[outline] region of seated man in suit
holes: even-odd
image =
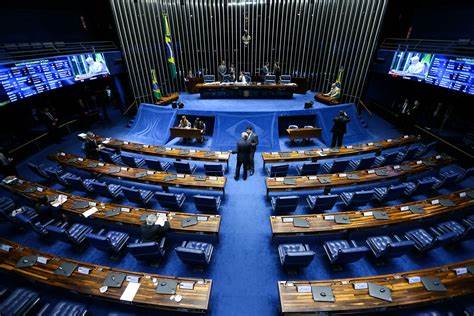
[[[194,122],[193,126],[196,130],[197,129],[201,130],[201,135],[202,135],[200,139],[198,139],[199,144],[204,142],[204,135],[206,131],[206,126],[204,122],[198,117],[197,117]]]
[[[165,236],[167,231],[169,230],[170,226],[169,222],[167,220],[166,215],[162,214],[158,216],[154,214],[149,214],[146,218],[145,222],[141,227],[141,236],[143,241],[154,241],[158,242],[161,238]]]
[[[327,93],[318,93],[315,95],[315,99],[320,102],[327,104],[339,104],[339,100],[341,96],[341,86],[340,82],[337,81],[331,85],[331,90]]]
[[[248,172],[250,162],[251,146],[250,142],[248,140],[248,135],[245,131],[241,135],[241,140],[237,144],[237,149],[232,153],[237,154],[236,170],[234,178],[237,182],[240,177],[240,169],[243,165],[243,180],[247,180],[247,170]]]
[[[179,128],[190,128],[192,127],[190,122],[187,119],[185,115],[183,115],[178,125]],[[183,138],[182,141],[183,142],[185,143],[189,141],[191,139],[187,138]]]

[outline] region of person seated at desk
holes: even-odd
[[[226,64],[224,60],[222,60],[220,65],[218,67],[219,80],[222,82],[227,72],[227,69]]]
[[[181,119],[178,126],[180,128],[191,128],[191,124],[187,119],[185,115],[184,114],[181,118]]]
[[[244,84],[249,84],[249,82],[248,82],[246,77],[243,71],[241,71],[239,77],[239,82],[240,82]]]
[[[167,219],[165,214],[161,214],[158,216],[154,214],[149,214],[146,218],[145,223],[141,227],[141,236],[143,241],[153,241],[160,242],[161,238],[165,236],[170,227],[170,225]]]
[[[341,86],[340,82],[336,82],[331,85],[331,90],[327,93],[321,94],[323,93],[318,93],[314,96],[316,100],[326,104],[338,104],[341,94]]]
[[[198,139],[199,144],[204,142],[204,135],[206,131],[206,124],[198,117],[197,117],[194,122],[193,126],[196,130],[197,129],[201,130],[201,138]]]

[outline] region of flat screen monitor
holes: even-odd
[[[103,53],[88,53],[76,55],[59,56],[0,65],[0,106],[51,90],[81,82],[95,79],[109,75],[109,71]]]
[[[408,51],[397,51],[394,55],[389,73],[394,76],[426,83],[473,95],[474,93],[474,58],[470,57],[454,56]]]

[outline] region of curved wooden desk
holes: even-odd
[[[98,208],[98,211],[90,216],[90,218],[102,220],[112,224],[121,225],[129,225],[138,229],[143,222],[143,218],[150,214],[165,213],[169,222],[171,230],[180,233],[191,233],[216,235],[219,233],[221,217],[219,215],[197,214],[186,213],[147,209],[134,207],[127,205],[122,205],[109,203],[105,203],[95,200],[74,195],[64,192],[52,189],[43,185],[19,179],[9,184],[2,182],[0,186],[14,193],[36,202],[43,201],[46,196],[56,196],[60,194],[67,196],[67,201],[56,208],[65,213],[80,216],[94,205]],[[197,218],[198,220],[196,225],[186,227],[182,227],[182,221],[191,218]],[[77,201],[83,201],[87,202],[91,205],[82,209],[73,207]],[[112,215],[108,212],[119,209],[122,210],[116,215]]]
[[[212,280],[167,276],[122,270],[90,263],[81,262],[66,258],[62,258],[52,254],[46,253],[20,245],[4,239],[0,238],[0,271],[15,275],[40,284],[53,287],[58,290],[67,290],[94,298],[108,300],[114,303],[125,303],[147,308],[171,310],[183,312],[205,313],[208,308],[212,284]],[[124,280],[120,287],[110,287],[102,294],[99,289],[103,286],[107,276],[111,272],[122,273],[139,279],[140,286],[132,301],[121,300],[122,295],[130,282]],[[176,289],[176,295],[182,295],[182,301],[170,300],[171,294],[156,294],[157,282],[178,282]],[[45,265],[38,260],[33,266],[23,268],[17,267],[17,263],[25,256],[43,257],[48,259]],[[55,272],[63,263],[77,265],[70,276],[60,275]],[[192,285],[192,289],[184,289],[180,287],[181,282]],[[88,274],[79,273],[79,267],[82,271],[90,269]],[[9,247],[9,251],[2,250]]]
[[[176,175],[176,174],[140,168],[135,168],[120,166],[80,157],[72,154],[58,153],[47,156],[52,160],[57,162],[63,165],[80,169],[93,173],[113,177],[159,185],[165,188],[172,186],[206,190],[220,190],[224,191],[226,181],[226,177],[199,176],[191,175]]]
[[[429,218],[442,215],[451,214],[455,212],[465,210],[474,205],[474,199],[469,197],[466,193],[474,189],[465,189],[450,194],[437,196],[429,199],[392,206],[362,210],[362,211],[333,212],[322,214],[317,214],[285,216],[271,216],[270,220],[273,237],[312,235],[336,233],[373,228],[382,228],[388,225],[396,225],[406,222]],[[293,218],[300,218],[305,219],[308,223],[310,227],[295,227],[293,224]],[[416,213],[409,210],[408,206],[415,206],[423,208],[423,213]],[[349,219],[350,223],[336,223],[336,217],[344,217]],[[389,217],[386,219],[377,219],[373,216],[380,212],[384,213]],[[455,204],[452,206],[444,206],[436,201],[444,203],[444,200],[448,200]]]
[[[158,146],[144,144],[125,141],[111,138],[107,138],[99,136],[95,136],[96,141],[106,147],[125,151],[148,155],[153,156],[176,159],[179,160],[195,160],[199,161],[222,162],[228,164],[231,153],[227,152],[214,151],[187,149]],[[81,141],[84,141],[85,134],[79,134],[78,137]]]
[[[473,271],[474,259],[428,269],[367,277],[328,280],[320,281],[279,281],[278,286],[281,308],[284,315],[294,314],[303,315],[320,312],[363,313],[415,306],[413,305],[430,304],[445,300],[474,294],[474,278]],[[308,293],[298,293],[298,289],[303,290],[305,286],[310,288],[314,286],[322,286],[331,288],[334,298],[334,302],[323,302],[313,300],[312,290]],[[409,283],[407,279],[412,277],[431,278],[437,278],[446,289],[446,291],[428,291],[422,282]],[[391,301],[379,299],[369,295],[368,283],[387,287],[384,293],[390,292]],[[454,269],[462,269],[462,273],[458,275]],[[355,289],[355,287],[366,287],[362,289]],[[320,292],[315,289],[316,293]]]
[[[319,148],[311,150],[305,150],[285,152],[263,152],[262,157],[265,167],[265,163],[284,162],[314,160],[332,158],[363,154],[374,152],[380,154],[382,150],[409,145],[418,141],[420,137],[416,136],[412,136],[406,135],[396,139],[389,139],[371,143],[352,145],[346,146],[339,148]]]
[[[406,162],[402,164],[398,165],[387,166],[357,171],[334,174],[322,174],[315,176],[291,176],[283,178],[281,177],[266,177],[267,196],[270,191],[271,192],[300,190],[319,189],[324,189],[327,194],[332,187],[355,185],[369,182],[386,180],[394,178],[406,176],[426,171],[446,165],[454,161],[451,157],[444,155],[438,155],[431,157],[422,159],[415,161]],[[294,184],[285,183],[285,181],[293,181]]]

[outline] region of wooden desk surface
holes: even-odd
[[[296,91],[297,87],[298,87],[296,83],[282,84],[266,84],[252,83],[246,84],[238,83],[225,83],[223,84],[219,82],[214,82],[212,83],[202,83],[196,84],[196,89],[199,90],[211,89],[215,90],[222,89],[233,89],[237,90],[241,89],[264,90],[285,90]]]
[[[438,155],[436,156],[408,162],[398,165],[387,166],[357,171],[334,174],[322,174],[315,176],[291,176],[283,178],[281,177],[267,177],[266,180],[267,193],[274,191],[286,191],[312,189],[319,189],[360,184],[368,182],[379,181],[427,171],[435,167],[439,167],[450,163],[454,160],[450,157],[445,155]],[[283,179],[293,179],[297,184],[285,184]],[[386,170],[386,175],[376,175],[382,170]],[[329,179],[330,183],[321,183],[325,179]],[[359,177],[356,179],[351,179],[348,177]]]
[[[212,151],[192,149],[188,150],[184,150],[181,148],[177,148],[158,146],[149,145],[125,141],[111,138],[107,138],[99,136],[96,136],[96,141],[106,147],[137,153],[154,156],[178,159],[205,161],[228,162],[230,156],[229,152]],[[80,141],[84,141],[83,137],[79,136]]]
[[[171,127],[170,130],[170,135],[172,138],[181,137],[195,138],[199,138],[203,136],[202,131],[201,129],[193,128]]]
[[[184,233],[217,234],[219,233],[221,217],[219,215],[197,214],[148,209],[110,203],[105,203],[92,199],[81,197],[57,190],[35,183],[20,179],[10,184],[1,183],[2,187],[14,193],[25,197],[33,201],[39,201],[46,196],[53,196],[61,194],[67,196],[67,201],[57,208],[65,213],[80,216],[95,204],[99,211],[93,214],[88,218],[94,219],[98,219],[109,222],[112,224],[127,225],[138,228],[141,226],[142,222],[141,218],[147,215],[161,213],[166,214],[168,220],[170,224],[170,229],[177,232]],[[181,224],[183,220],[190,218],[198,218],[197,224],[192,226],[184,227]],[[74,208],[73,206],[76,201],[87,201],[91,206],[81,209]],[[124,211],[114,216],[107,216],[107,212],[119,208]],[[28,188],[37,188],[32,192],[27,192]]]
[[[212,284],[212,280],[167,276],[122,270],[90,263],[81,262],[28,248],[4,239],[0,237],[0,244],[12,247],[7,251],[0,249],[0,271],[20,276],[30,281],[34,281],[40,284],[53,287],[58,290],[63,289],[100,299],[108,300],[114,303],[125,303],[130,304],[130,302],[120,300],[122,294],[125,290],[129,282],[125,280],[120,288],[109,287],[105,293],[100,293],[99,289],[103,286],[106,277],[109,272],[117,272],[138,277],[140,286],[133,300],[132,305],[150,308],[205,313],[208,308]],[[195,285],[192,290],[182,289],[177,285],[176,293],[182,296],[180,303],[170,299],[170,294],[156,294],[157,280],[165,280],[181,282],[189,282]],[[61,264],[66,262],[90,269],[89,274],[81,274],[77,269],[68,277],[56,274],[55,271]],[[15,267],[17,263],[22,257],[31,255],[44,257],[49,259],[46,264],[37,262],[32,267],[22,268]]]
[[[76,155],[63,153],[49,154],[50,159],[63,165],[85,170],[92,173],[107,175],[107,176],[121,178],[134,181],[150,183],[167,187],[172,186],[184,187],[196,189],[201,189],[224,190],[226,179],[225,177],[217,177],[203,176],[204,180],[197,180],[200,176],[188,175],[179,175],[179,178],[166,180],[166,177],[177,175],[172,173],[157,171],[153,171],[148,169],[125,167],[80,157]],[[112,174],[109,170],[114,169],[120,170]]]
[[[290,139],[305,138],[316,138],[321,136],[322,129],[318,127],[311,127],[313,128],[306,127],[302,127],[304,128],[290,129],[288,128],[286,131],[290,138]]]
[[[465,189],[445,195],[440,195],[429,199],[391,206],[369,209],[358,211],[332,212],[321,214],[295,215],[281,216],[270,216],[270,222],[273,236],[315,235],[320,234],[338,233],[360,229],[379,228],[389,225],[394,225],[406,222],[424,219],[468,209],[470,207],[474,206],[474,199],[468,197],[465,193],[474,189]],[[292,218],[304,218],[310,225],[306,228],[293,226]],[[350,219],[350,223],[346,224],[339,224],[334,221],[335,216],[344,216]],[[409,206],[418,206],[424,208],[424,214],[413,213],[406,208]],[[451,200],[455,205],[453,206],[444,206],[440,204],[431,204],[437,200]],[[372,215],[377,212],[384,212],[388,215],[388,219],[378,220]]]
[[[372,311],[380,311],[391,308],[409,307],[418,304],[428,304],[448,299],[474,294],[474,275],[468,272],[457,276],[454,268],[466,268],[474,264],[474,259],[465,261],[428,269],[367,277],[314,281],[278,281],[278,287],[281,307],[281,311],[285,314],[299,313],[332,312],[354,312],[362,313]],[[301,286],[326,286],[331,288],[335,299],[335,302],[317,302],[313,300],[312,293],[298,293],[296,288]],[[387,287],[391,292],[392,302],[372,297],[368,293],[368,289],[354,289],[354,284],[368,282]],[[426,290],[422,282],[408,283],[408,277],[437,277],[448,290],[435,292]]]
[[[320,148],[316,148],[312,150],[305,150],[285,152],[263,152],[262,156],[264,163],[283,162],[325,159],[330,158],[334,158],[376,152],[390,148],[399,147],[411,144],[419,140],[418,136],[411,136],[407,135],[397,139],[390,139],[377,142],[347,146],[342,147],[336,150],[327,148],[324,149]]]

